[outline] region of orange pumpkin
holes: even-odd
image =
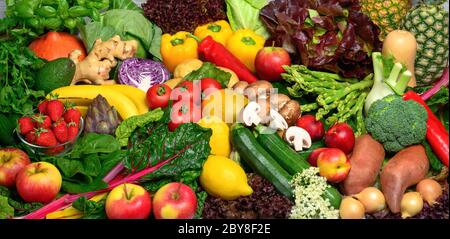
[[[71,52],[78,49],[83,53],[78,57],[81,62],[86,56],[86,52],[83,42],[75,36],[64,32],[49,32],[44,35],[32,41],[29,47],[38,57],[51,61],[55,59],[64,57],[68,57]]]

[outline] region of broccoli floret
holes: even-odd
[[[425,108],[416,102],[411,100],[404,101],[401,96],[393,95],[389,95],[374,102],[371,107],[366,118],[366,128],[376,140],[383,144],[386,151],[393,152],[397,152],[406,147],[415,144],[421,143],[425,138],[427,128],[426,127],[426,123],[428,116]]]

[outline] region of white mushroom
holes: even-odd
[[[308,132],[302,128],[296,126],[292,126],[287,129],[285,134],[285,138],[288,143],[292,146],[294,147],[295,151],[300,151],[304,148],[310,148],[312,143],[311,138]]]
[[[286,121],[281,114],[279,114],[276,110],[272,109],[270,109],[270,113],[269,114],[270,118],[270,122],[269,126],[271,129],[278,130],[283,130],[288,128],[288,125]]]
[[[245,108],[241,111],[239,118],[242,123],[243,121],[246,126],[251,126],[252,124],[257,125],[262,121],[261,117],[259,115],[260,110],[261,112],[261,107],[258,103],[254,102],[249,102]]]

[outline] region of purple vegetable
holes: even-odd
[[[170,72],[166,69],[162,63],[151,60],[145,59],[135,58],[131,58],[126,60],[120,65],[118,74],[120,83],[136,87],[146,92],[153,85],[162,83],[170,79]]]
[[[314,70],[327,71],[338,73],[347,78],[355,77],[361,79],[372,72],[372,60],[369,52],[381,51],[382,43],[378,38],[379,28],[365,15],[360,10],[359,1],[355,0],[274,0],[260,10],[260,17],[272,37],[266,41],[266,45],[272,45],[281,46],[293,54],[293,62],[298,62]]]

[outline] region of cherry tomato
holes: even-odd
[[[162,108],[167,107],[169,102],[172,90],[171,89],[168,85],[164,84],[159,84],[155,85],[150,88],[149,89],[146,94],[147,102],[150,109],[153,109],[161,107]]]
[[[184,102],[179,101],[174,104],[171,110],[171,114],[170,115],[171,117],[169,122],[168,125],[170,131],[174,131],[179,125],[190,122],[196,122],[200,120],[201,118],[201,107],[191,102],[188,104]]]
[[[218,90],[222,89],[222,87],[220,83],[216,80],[212,78],[204,78],[200,80],[201,88],[201,94],[202,100],[210,94]]]

